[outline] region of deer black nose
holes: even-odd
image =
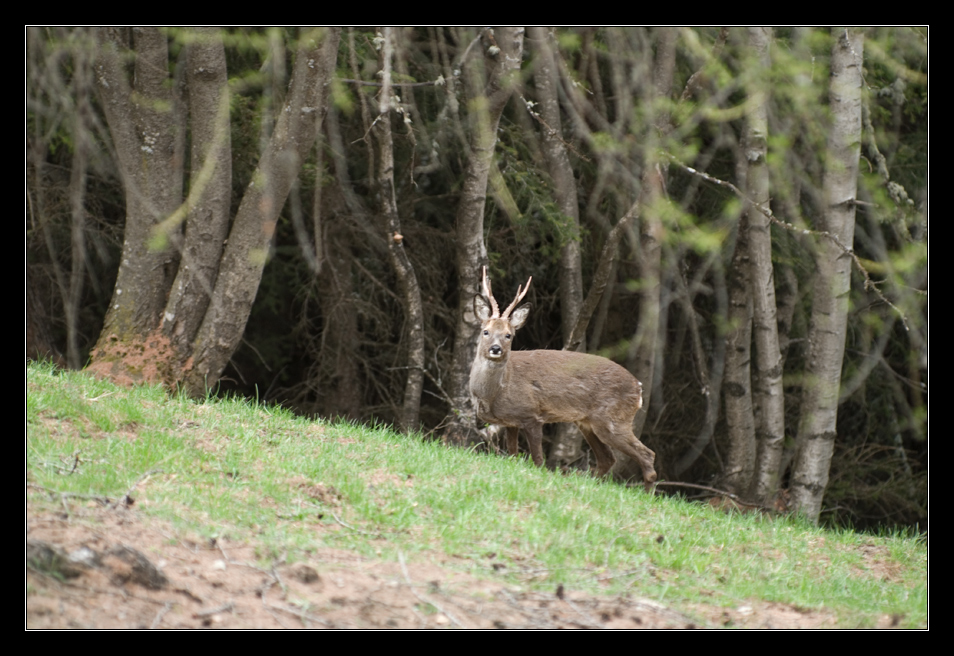
[[[498,345],[492,345],[489,350],[492,355],[498,355],[500,354],[502,350],[500,346]]]

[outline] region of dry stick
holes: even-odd
[[[556,595],[556,596],[580,616],[586,623],[582,625],[587,628],[602,628],[602,625],[597,620],[587,613],[585,613],[575,604],[571,600],[565,596],[565,593],[561,591],[562,592]]]
[[[707,486],[696,484],[687,483],[675,481],[661,481],[656,484],[658,486],[673,486],[684,487],[703,490],[713,492],[713,493],[728,497],[734,500],[741,501],[740,497],[730,492]]]
[[[405,580],[414,596],[423,603],[432,605],[460,628],[467,628],[447,610],[436,602],[424,598],[414,590],[413,584],[409,576],[403,552],[399,550],[398,553],[399,561]]]
[[[271,573],[273,577],[278,584],[282,588],[283,595],[287,595],[287,587],[282,579],[278,573],[275,563],[273,563],[271,569]],[[282,557],[279,562],[285,562],[287,558],[287,551]]]
[[[393,82],[388,85],[392,87],[413,87],[436,86],[443,86],[446,82],[442,75],[435,80],[426,82],[408,83],[397,83]],[[382,87],[383,83],[362,80],[343,78],[338,78],[339,82],[354,84],[363,86]]]
[[[287,629],[291,629],[292,627],[286,624],[271,605],[267,604],[264,600],[264,590],[262,596],[262,606],[273,618],[281,627]]]
[[[216,545],[228,564],[243,566],[260,572],[270,578],[261,589],[261,602],[264,608],[271,613],[271,611],[276,610],[282,611],[301,619],[303,618],[330,628],[334,628],[334,625],[318,617],[311,615],[299,610],[296,610],[279,605],[267,603],[266,594],[267,589],[273,585],[277,584],[282,588],[283,592],[287,594],[287,589],[277,572],[273,564],[271,571],[244,562],[232,560],[225,551],[220,541],[216,541]],[[276,621],[285,626],[276,616]],[[230,601],[225,605],[231,605]]]
[[[510,606],[529,616],[524,623],[533,625],[537,628],[550,629],[557,627],[548,617],[542,621],[538,616],[541,612],[540,609],[526,606],[520,603],[507,589],[502,589],[500,594]]]
[[[588,163],[593,161],[581,153],[572,144],[568,142],[559,134],[557,130],[553,129],[533,107],[538,104],[528,100],[522,95],[518,95],[519,98],[530,115],[533,118],[545,128],[547,132],[555,136],[564,146],[568,150],[572,152],[583,161]]]
[[[234,611],[234,602],[229,601],[217,607],[195,612],[192,616],[199,618],[211,616],[221,612],[230,612]]]
[[[158,469],[153,469],[146,472],[139,477],[125,493],[109,506],[113,509],[117,508],[121,500],[127,505],[131,505],[130,503],[132,500],[129,495],[133,492],[138,485],[153,474],[158,473],[163,473],[163,470],[156,468]]]
[[[221,543],[221,540],[216,540],[216,545],[225,560],[228,564],[247,567],[255,570],[267,576],[272,578],[273,582],[281,584],[280,580],[273,576],[272,572],[248,563],[232,560],[225,551]]]
[[[811,234],[828,238],[846,254],[850,256],[865,278],[864,290],[873,290],[880,299],[894,310],[899,315],[906,330],[910,330],[906,316],[901,310],[887,299],[877,286],[879,284],[871,280],[868,272],[852,249],[842,243],[839,238],[827,231],[799,228],[792,224],[777,218],[771,210],[753,201],[732,183],[716,178],[706,173],[695,169],[681,162],[673,156],[667,153],[662,153],[662,155],[681,168],[714,184],[728,188],[740,198],[765,216],[774,224],[796,233]],[[868,204],[857,200],[844,201],[858,205]]]
[[[440,396],[428,390],[423,391],[440,399],[447,404],[451,404],[451,400],[450,397],[443,388],[441,379],[439,378],[440,374],[440,368],[438,365],[438,352],[442,346],[446,343],[447,339],[445,338],[441,343],[435,347],[433,360],[438,374],[437,378],[432,374],[426,364],[423,370],[424,373],[440,393]]]
[[[46,492],[52,496],[59,496],[60,500],[64,502],[65,508],[65,498],[77,498],[94,500],[105,506],[109,506],[112,502],[110,498],[102,495],[98,495],[82,493],[66,492],[62,492],[48,488],[32,483],[27,483],[27,487],[39,490]]]
[[[324,626],[328,628],[338,628],[335,624],[321,618],[298,609],[289,608],[284,606],[267,603],[264,598],[264,593],[262,599],[263,607],[270,611],[275,610],[284,612],[295,617],[300,620],[307,619],[307,620]],[[276,621],[285,626],[276,616]]]
[[[174,604],[171,602],[167,602],[157,613],[153,621],[150,626],[150,629],[157,629],[163,618],[165,614],[166,614],[173,608]]]
[[[727,491],[703,485],[687,483],[675,481],[656,482],[656,486],[662,486],[683,487],[707,491],[730,498],[732,500],[748,507],[755,507],[766,510],[774,511],[774,507],[756,503],[746,502],[736,495]]]
[[[340,525],[348,529],[364,535],[379,538],[384,536],[379,532],[377,533],[365,531],[352,526],[343,521],[330,507],[320,506],[318,504],[308,503],[307,504],[324,512],[325,511],[329,512]]]

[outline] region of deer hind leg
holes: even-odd
[[[651,491],[657,477],[654,467],[655,453],[639,441],[632,432],[631,420],[626,422],[617,422],[607,421],[593,427],[598,437],[608,445],[636,460],[639,464],[643,475],[645,491]]]
[[[612,467],[616,460],[610,448],[601,441],[589,426],[581,425],[579,427],[583,435],[596,459],[597,467],[597,475],[601,477],[606,475]]]
[[[514,456],[518,455],[518,443],[519,427],[507,427],[507,448],[510,456]]]

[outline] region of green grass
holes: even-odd
[[[897,615],[904,627],[926,627],[926,547],[923,540],[905,535],[876,536],[821,529],[792,519],[721,513],[705,505],[649,495],[638,490],[580,475],[565,475],[536,468],[526,460],[469,452],[367,426],[308,421],[281,409],[233,399],[198,402],[172,397],[156,387],[118,388],[86,375],[30,364],[27,376],[27,482],[50,490],[118,498],[146,473],[158,469],[133,492],[138,511],[204,537],[223,536],[256,544],[264,563],[281,555],[293,561],[320,547],[334,547],[384,559],[440,557],[451,565],[527,589],[553,590],[557,583],[593,593],[638,595],[689,612],[697,604],[732,607],[766,601],[833,613],[841,626],[872,626],[885,615]],[[62,507],[34,486],[27,489],[34,504]]]

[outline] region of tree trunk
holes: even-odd
[[[401,429],[406,432],[419,430],[420,399],[423,387],[424,359],[424,323],[420,289],[414,269],[405,250],[394,186],[394,158],[391,125],[391,73],[393,49],[392,28],[383,27],[384,42],[382,50],[383,70],[379,115],[375,125],[379,148],[379,162],[380,166],[378,180],[382,212],[386,223],[387,241],[392,265],[398,278],[403,298],[405,317],[405,332],[408,344],[407,367],[408,372],[401,419]]]
[[[67,326],[67,358],[70,368],[81,369],[84,364],[81,360],[79,342],[79,323],[80,305],[85,278],[86,259],[85,236],[85,197],[87,181],[87,167],[92,138],[89,133],[92,126],[92,110],[89,96],[92,89],[92,70],[89,51],[83,47],[73,49],[74,82],[76,111],[73,122],[74,149],[70,182],[71,228],[71,268],[69,298],[64,304]],[[88,37],[86,30],[81,30],[80,35]]]
[[[192,394],[201,394],[217,381],[242,335],[258,287],[275,223],[299,168],[313,142],[326,102],[327,88],[336,60],[339,29],[316,29],[302,35],[286,103],[238,211],[224,253],[222,246],[231,196],[227,75],[221,40],[214,31],[196,30],[196,42],[190,46],[188,82],[192,103],[192,181],[189,198],[182,204],[183,162],[185,118],[178,88],[170,84],[167,37],[155,28],[132,28],[135,63],[134,88],[129,86],[120,51],[129,47],[125,30],[106,27],[99,32],[100,49],[96,65],[96,80],[117,154],[126,196],[126,220],[122,259],[106,321],[90,369],[126,381],[156,376],[168,383],[182,383]],[[183,242],[180,226],[184,219],[188,230]],[[178,253],[169,246],[182,250],[183,260],[181,268]]]
[[[336,28],[314,29],[302,35],[287,99],[269,143],[242,200],[228,239],[211,301],[195,341],[192,365],[185,373],[185,385],[191,393],[199,395],[217,381],[241,338],[255,298],[267,257],[267,249],[275,229],[275,224],[300,167],[313,143],[320,123],[315,113],[323,114],[327,105],[328,86],[334,71],[340,30]]]
[[[451,401],[451,414],[447,419],[446,441],[463,446],[478,440],[475,412],[469,390],[469,374],[476,352],[476,340],[479,323],[473,311],[473,298],[479,292],[480,268],[488,262],[483,225],[488,178],[497,138],[496,134],[501,114],[511,94],[514,74],[519,70],[522,57],[524,31],[522,27],[497,29],[496,54],[473,53],[463,65],[469,103],[471,147],[457,214],[457,267],[459,294],[453,358],[448,391]],[[485,64],[489,69],[485,76]]]
[[[766,502],[771,500],[777,492],[784,435],[784,398],[782,386],[782,362],[779,343],[775,287],[772,257],[772,241],[769,219],[755,208],[747,208],[751,277],[751,287],[753,294],[753,327],[756,354],[753,387],[753,402],[756,409],[756,436],[758,444],[758,458],[752,488],[755,497]],[[746,117],[743,145],[747,163],[746,184],[747,196],[760,206],[767,207],[769,202],[769,172],[766,160],[768,132],[767,96],[770,86],[767,78],[771,65],[769,49],[772,36],[771,28],[752,27],[748,29],[757,80],[748,93],[751,98],[759,94],[764,97]]]
[[[172,247],[150,248],[153,227],[170,215],[181,204],[183,172],[181,127],[173,110],[178,104],[169,76],[167,38],[156,27],[131,28],[135,59],[134,87],[130,87],[124,68],[123,52],[129,46],[127,28],[100,28],[98,35],[100,49],[95,66],[97,86],[117,156],[125,190],[126,216],[122,257],[112,297],[99,340],[94,350],[93,361],[104,357],[111,344],[132,344],[143,339],[158,327],[161,314],[175,274],[178,257]]]
[[[728,450],[726,459],[724,484],[731,492],[744,493],[751,483],[755,468],[756,454],[756,441],[751,389],[751,347],[753,302],[751,294],[749,233],[746,216],[742,216],[728,280],[729,298],[728,331],[726,335],[726,364],[723,388],[725,397],[725,414],[728,436]]]
[[[162,325],[183,361],[191,354],[192,344],[208,307],[217,280],[220,260],[228,230],[231,206],[231,143],[229,125],[228,73],[221,31],[217,28],[194,28],[195,40],[189,47],[187,55],[187,77],[191,139],[191,177],[181,263],[165,307]]]
[[[580,246],[579,208],[577,194],[577,185],[565,146],[557,91],[558,77],[549,33],[551,28],[530,27],[527,32],[535,54],[534,82],[543,122],[541,131],[543,148],[558,207],[567,222],[571,237],[561,251],[559,272],[561,311],[561,323],[564,345],[567,346],[583,305],[583,290]],[[579,460],[583,435],[574,424],[560,424],[547,458],[547,466],[552,468]],[[586,352],[585,338],[571,350]]]
[[[643,398],[642,405],[634,420],[634,435],[641,439],[653,393],[660,315],[661,252],[664,232],[661,216],[661,205],[666,202],[664,191],[665,183],[664,166],[658,162],[655,152],[656,145],[671,131],[669,111],[664,111],[653,116],[646,137],[644,152],[644,169],[641,178],[639,255],[641,286],[639,321],[640,325],[632,341],[629,357],[633,373],[643,386]],[[674,28],[655,28],[655,41],[656,47],[652,70],[653,74],[652,89],[644,101],[649,112],[656,99],[668,99],[671,93],[678,31]],[[618,460],[613,469],[614,474],[625,479],[637,477],[639,470],[638,463],[618,453]]]
[[[851,248],[853,240],[861,132],[861,93],[864,35],[859,31],[842,28],[837,31],[832,49],[829,95],[832,120],[823,184],[824,211],[822,227],[831,237],[819,237],[816,261],[817,275],[815,279],[808,343],[809,347],[791,487],[794,507],[811,521],[817,523],[826,486],[836,433],[839,388],[845,344],[852,258],[843,248]]]

